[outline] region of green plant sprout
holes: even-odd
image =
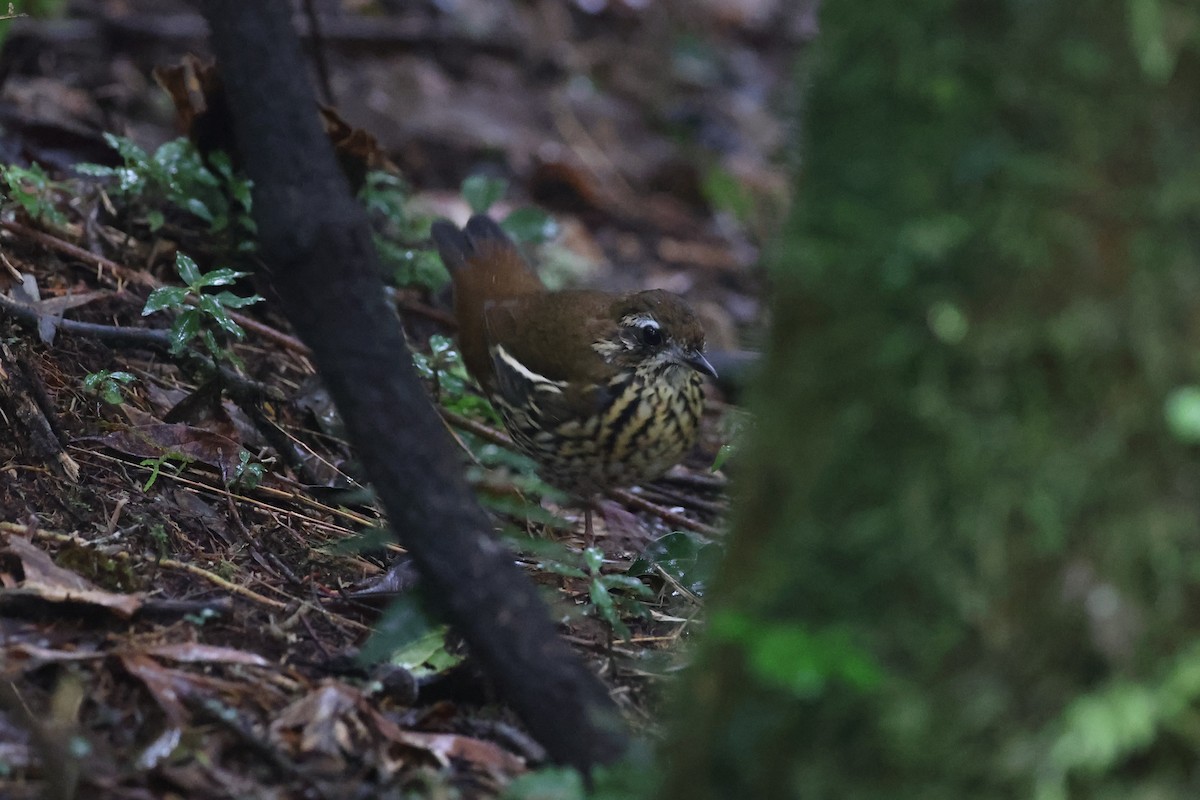
[[[135,381],[136,377],[130,373],[122,371],[99,370],[101,371],[87,374],[82,383],[83,390],[88,394],[100,397],[105,402],[111,405],[120,405],[124,400],[124,390],[125,386]]]
[[[148,297],[142,312],[143,317],[165,309],[176,312],[170,332],[170,353],[181,356],[194,339],[199,338],[216,360],[227,360],[241,368],[241,362],[233,352],[219,344],[212,326],[240,341],[244,336],[244,330],[229,316],[228,309],[238,309],[264,300],[260,295],[238,296],[227,290],[212,294],[205,293],[205,289],[230,285],[249,274],[222,267],[202,274],[194,260],[180,252],[176,258],[176,270],[186,286],[180,287],[172,286],[156,288]]]
[[[176,476],[194,460],[177,451],[171,451],[155,458],[145,458],[138,464],[151,468],[151,474],[141,488],[143,492],[148,492],[154,485],[165,467],[171,468]]]
[[[736,456],[747,436],[753,420],[749,414],[739,409],[732,409],[721,419],[721,429],[725,443],[720,447],[709,470],[715,473],[723,468],[730,458]]]
[[[31,219],[45,222],[55,226],[63,226],[67,224],[67,219],[57,206],[66,187],[60,182],[51,180],[40,165],[33,163],[28,167],[10,165],[0,168],[0,178],[3,182],[5,197],[23,210]]]
[[[265,476],[266,466],[260,462],[251,462],[251,453],[243,448],[239,453],[237,465],[229,482],[229,486],[248,491],[257,487]]]
[[[638,579],[625,574],[604,574],[601,570],[604,559],[603,551],[596,547],[588,547],[581,552],[584,568],[549,560],[540,561],[539,566],[548,572],[588,581],[588,598],[583,605],[585,613],[607,622],[617,636],[624,641],[632,635],[622,618],[627,617],[648,618],[649,610],[645,601],[654,597],[654,593]]]

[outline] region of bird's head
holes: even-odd
[[[691,369],[715,377],[715,370],[703,355],[705,343],[704,331],[690,306],[679,297],[663,290],[649,290],[619,297],[610,308],[611,325],[604,336],[592,345],[605,360],[619,367],[636,369],[670,379],[687,378]]]

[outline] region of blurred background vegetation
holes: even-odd
[[[701,668],[692,675],[673,748],[672,797],[941,798],[1191,798],[1200,796],[1200,438],[1197,429],[1200,359],[1200,6],[1189,0],[1077,1],[825,0],[818,46],[801,71],[805,94],[797,210],[773,261],[775,327],[758,391],[759,423],[741,473],[742,507]]]

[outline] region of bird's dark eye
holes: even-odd
[[[662,344],[663,339],[662,332],[658,324],[654,323],[646,323],[640,327],[640,333],[643,343],[649,346],[656,346]]]

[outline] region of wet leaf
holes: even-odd
[[[200,280],[201,274],[196,262],[190,257],[181,252],[176,254],[176,270],[182,280],[190,287],[195,287]]]
[[[184,303],[188,292],[187,288],[169,286],[155,289],[148,297],[142,311],[143,317],[161,310],[181,307]]]
[[[656,565],[685,588],[698,596],[703,596],[715,574],[722,552],[719,545],[705,541],[693,533],[680,531],[667,534],[653,541],[627,571],[627,575],[635,577],[654,574]]]

